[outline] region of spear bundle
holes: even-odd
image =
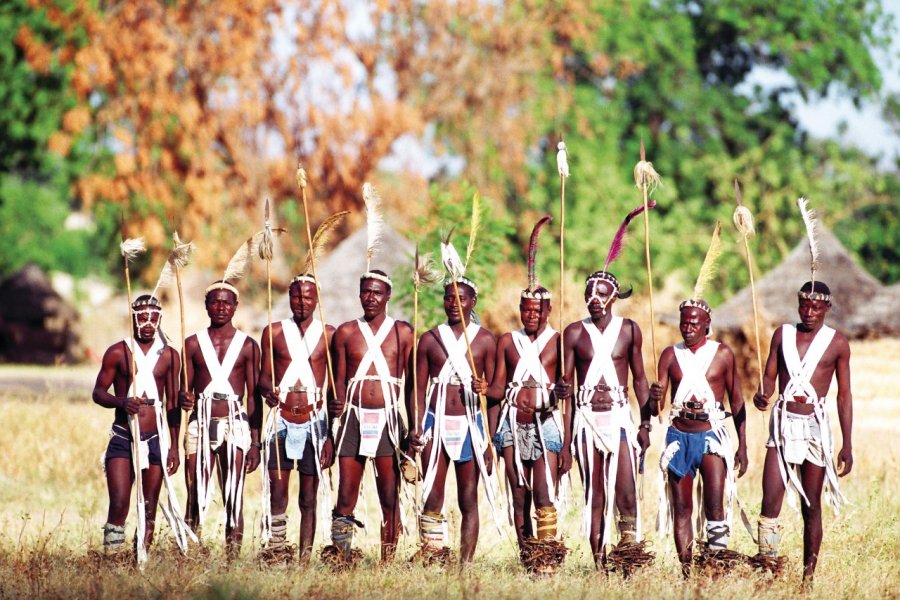
[[[138,519],[136,535],[136,546],[137,562],[142,571],[147,558],[145,543],[146,514],[142,482],[142,470],[140,456],[140,428],[137,415],[128,414],[128,418],[132,441],[132,450],[134,470],[134,481],[136,488],[136,507]],[[134,352],[135,348],[134,323],[129,263],[146,250],[143,238],[126,238],[124,215],[121,215],[121,240],[120,249],[123,259],[127,294],[128,312],[131,317],[129,325],[130,339],[130,365],[129,378],[130,382],[126,391],[126,402],[128,395],[127,391],[135,386],[136,369]]]
[[[417,368],[418,328],[418,296],[421,288],[436,283],[440,275],[435,269],[435,262],[430,252],[420,256],[418,244],[415,249],[414,268],[412,275],[414,298],[413,330],[414,329],[412,364],[413,392],[413,415],[412,422],[417,431],[419,424],[418,413],[418,391]],[[418,486],[419,478],[417,476],[415,482],[416,488],[414,497],[418,500]]]

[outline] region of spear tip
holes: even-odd
[[[267,223],[270,219],[270,209],[269,198],[266,198],[265,202],[264,215],[265,220]]]
[[[644,142],[643,137],[643,135],[641,135],[640,140],[640,161],[645,163],[646,159],[646,154]]]
[[[734,187],[736,199],[739,206],[742,206],[742,194],[739,182],[736,177],[734,180]]]

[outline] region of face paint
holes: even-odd
[[[592,303],[599,303],[601,310],[601,314],[605,316],[607,312],[607,306],[615,300],[618,290],[608,281],[598,278],[596,278],[589,281],[591,286],[590,291],[586,299],[586,303],[589,309]]]
[[[132,310],[133,321],[135,330],[139,332],[144,329],[150,329],[151,335],[155,335],[161,321],[161,311],[158,307],[146,306],[146,307]]]

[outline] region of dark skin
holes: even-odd
[[[335,373],[335,395],[329,399],[329,416],[333,419],[342,416],[346,404],[349,381],[354,375],[367,350],[366,342],[355,320],[339,325],[332,342]],[[383,561],[392,560],[399,534],[399,466],[396,454],[372,458],[376,472],[376,485],[382,512],[381,555]],[[343,516],[352,515],[358,500],[361,481],[367,457],[358,455],[338,458],[340,469],[338,496],[335,512]],[[401,378],[409,361],[414,341],[412,328],[408,323],[397,321],[381,347],[392,376]],[[376,333],[386,318],[386,308],[391,296],[391,289],[386,283],[375,279],[363,279],[360,285],[360,302],[363,309],[363,321]],[[361,403],[363,408],[384,408],[385,402],[380,382],[369,380],[361,385]],[[374,364],[368,374],[376,374]]]
[[[461,512],[460,555],[461,562],[468,563],[472,561],[477,541],[480,524],[479,520],[477,491],[480,475],[476,459],[461,463],[454,463],[457,485],[458,504]],[[426,398],[427,382],[431,377],[438,376],[448,357],[436,327],[421,337],[417,351],[417,380],[422,383],[417,391],[415,412],[422,422],[426,411],[426,401],[429,410],[436,410],[436,386],[430,398]],[[484,377],[473,377],[472,390],[477,394],[483,393],[487,388],[486,381],[493,377],[496,348],[496,341],[492,333],[482,327],[470,342],[475,366],[475,373]],[[478,301],[471,287],[458,283],[459,296],[462,313],[460,313],[452,285],[445,287],[444,306],[447,322],[455,336],[460,339],[471,318],[471,313]],[[446,476],[449,468],[450,459],[445,449],[437,457],[435,481],[430,493],[424,504],[424,510],[430,512],[443,512]],[[445,414],[453,416],[466,415],[463,385],[448,385]],[[410,446],[416,451],[423,451],[423,464],[429,464],[435,441],[434,435],[427,445],[423,445],[420,423],[415,423],[410,419]],[[484,461],[488,474],[492,472],[491,452],[489,446],[484,453]],[[414,412],[411,406],[407,408],[410,416]],[[406,398],[412,398],[414,394],[408,394]]]
[[[642,424],[651,422],[648,402],[649,390],[641,353],[642,337],[638,325],[630,319],[624,319],[619,336],[613,347],[612,358],[620,385],[624,385],[631,370],[632,386],[639,405]],[[594,355],[592,340],[579,321],[567,326],[564,334],[566,372],[562,381],[556,385],[557,396],[569,398],[565,413],[574,420],[575,408],[574,396],[569,393],[576,374],[579,382],[584,380]],[[637,517],[637,502],[631,464],[631,446],[625,441],[621,441],[616,486],[616,507],[622,517]],[[593,472],[592,489],[592,515],[589,539],[594,560],[605,564],[605,549],[600,547],[601,534],[605,527],[605,517],[603,509],[605,498],[604,480],[597,474],[602,470],[598,468]],[[597,297],[591,297],[591,286],[587,286],[584,297],[592,324],[602,333],[613,319],[612,310],[616,299],[614,287],[606,282],[600,282]],[[595,391],[591,399],[592,411],[599,412],[610,410],[613,401],[608,391]],[[639,428],[637,440],[643,456],[650,444],[648,431]],[[594,446],[581,450],[594,452],[594,465],[602,465],[604,457]],[[605,380],[601,377],[600,384],[606,384]],[[602,301],[607,303],[603,311]],[[571,422],[565,427],[572,428]]]
[[[535,461],[522,461],[526,481],[531,480],[534,507],[541,508],[553,506],[551,491],[558,484],[559,478],[571,469],[571,421],[564,420],[563,447],[561,453],[547,452]],[[497,365],[488,395],[493,401],[491,407],[491,438],[495,434],[499,426],[498,422],[500,405],[521,357],[514,344],[512,334],[508,333],[500,337],[497,350]],[[529,491],[525,485],[519,485],[513,446],[502,449],[508,482],[512,491],[515,529],[520,547],[531,533],[530,520]],[[520,301],[519,311],[524,330],[532,342],[545,331],[551,311],[550,301],[524,298]],[[530,388],[521,388],[516,398],[517,423],[534,423],[538,390]],[[549,381],[558,379],[559,334],[555,332],[540,355],[540,360]],[[536,418],[542,422],[552,417],[552,411],[544,410]],[[553,481],[546,481],[545,461]]]
[[[298,502],[301,514],[299,546],[301,563],[308,563],[312,550],[316,524],[316,503],[319,480],[317,475],[299,474],[299,495]],[[289,287],[289,298],[293,319],[303,337],[312,323],[318,302],[318,296],[315,284],[310,282],[295,282]],[[259,392],[270,408],[279,405],[278,388],[273,386],[269,346],[269,332],[266,326],[261,337],[262,361],[258,385]],[[270,469],[268,473],[271,493],[271,510],[274,515],[286,513],[289,497],[290,466],[283,464],[280,471]],[[335,328],[326,324],[325,333],[327,341],[320,338],[310,356],[309,361],[317,386],[321,388],[327,380],[327,353]],[[281,324],[275,322],[272,327],[275,381],[280,383],[291,362],[290,354]],[[304,423],[309,421],[311,413],[299,416],[291,415],[290,407],[307,407],[311,401],[306,392],[287,392],[280,418],[293,423]],[[334,446],[330,430],[320,456],[320,466],[324,469],[330,467],[334,460]]]
[[[838,391],[837,395],[838,413],[842,436],[842,447],[838,455],[838,476],[843,477],[849,474],[853,466],[852,443],[852,398],[850,378],[850,350],[848,341],[841,333],[835,332],[834,336],[811,376],[811,382],[819,398],[827,395],[833,377],[837,377]],[[804,581],[811,581],[814,575],[822,539],[821,495],[826,469],[806,461],[800,467],[800,476],[805,494],[810,504],[800,503],[804,524]],[[754,395],[754,405],[761,411],[769,410],[768,398],[773,394],[777,380],[779,393],[783,393],[791,377],[784,359],[782,343],[782,329],[777,328],[772,338],[763,381],[763,391]],[[800,299],[798,310],[800,321],[797,326],[796,341],[798,354],[802,359],[816,335],[821,329],[832,305],[827,301]],[[785,487],[780,475],[777,448],[767,448],[763,476],[763,497],[761,511],[762,516],[775,519],[779,516],[785,493]],[[786,408],[789,412],[808,415],[814,411],[812,404],[788,400]]]
[[[745,429],[746,414],[733,352],[724,344],[720,344],[706,375],[717,404],[722,404],[727,392],[738,436],[738,448],[734,458],[734,465],[738,472],[737,477],[743,477],[748,464]],[[689,570],[692,558],[693,534],[691,519],[693,508],[693,476],[689,473],[679,479],[670,470],[667,484],[672,495],[676,549],[684,570]],[[725,460],[719,456],[708,454],[703,456],[699,471],[703,480],[703,509],[707,520],[722,520],[726,517],[723,502],[726,473]],[[674,397],[683,378],[683,374],[675,355],[674,348],[670,346],[663,351],[658,368],[658,382],[651,385],[650,399],[662,409],[665,403],[665,394],[671,382],[671,399]],[[710,322],[709,314],[699,308],[689,307],[681,311],[679,328],[686,347],[694,353],[706,343]],[[693,433],[711,430],[709,422],[677,417],[672,422],[672,426],[681,431]],[[689,412],[699,413],[703,410],[685,409]],[[695,396],[688,401],[700,401]]]
[[[94,403],[115,410],[114,423],[128,428],[128,416],[137,415],[140,431],[144,433],[158,431],[154,407],[141,403],[141,398],[125,397],[131,382],[131,354],[127,344],[120,342],[109,347],[104,354],[92,396]],[[109,502],[107,522],[120,526],[124,525],[128,514],[134,476],[131,458],[113,458],[106,461],[106,471]],[[153,371],[160,401],[165,401],[170,440],[179,440],[180,416],[176,400],[177,381],[180,365],[178,352],[166,345]],[[152,543],[155,526],[155,518],[163,477],[162,466],[151,465],[146,469],[142,469],[142,485],[145,501],[146,526],[144,536],[146,547]],[[145,354],[152,346],[156,332],[161,316],[159,312],[151,317],[152,325],[142,318],[133,328],[136,343]],[[169,476],[176,472],[180,463],[177,443],[173,442],[164,461]],[[108,392],[111,385],[114,393]]]
[[[245,458],[243,451],[238,450],[234,465],[235,473],[252,472],[259,466],[260,459],[259,442],[262,412],[257,394],[257,380],[259,372],[260,352],[258,344],[248,336],[245,340],[233,369],[227,378],[241,404],[246,389],[248,419],[250,427],[252,445]],[[205,304],[210,321],[208,333],[219,362],[223,359],[233,338],[237,331],[232,322],[238,303],[234,293],[228,290],[212,290],[206,297]],[[211,381],[211,375],[205,362],[196,334],[187,338],[185,345],[185,356],[187,389],[180,392],[179,397],[183,410],[194,411],[196,398]],[[188,507],[185,521],[194,525],[199,511],[195,480],[197,454],[193,453],[186,458],[186,479],[188,490]],[[239,555],[243,532],[243,515],[240,514],[236,526],[226,526],[226,550],[229,558]],[[226,443],[214,453],[220,488],[224,497],[224,474],[230,466]],[[211,417],[228,417],[228,408],[226,402],[211,402]]]

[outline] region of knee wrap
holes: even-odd
[[[557,510],[554,506],[536,508],[537,534],[537,539],[552,539],[556,537],[557,533]]]
[[[717,521],[709,520],[706,525],[707,545],[710,550],[723,550],[727,549],[730,538],[730,527],[726,521]]]
[[[776,557],[781,537],[781,529],[778,518],[771,518],[760,516],[758,524],[759,553],[765,556]]]
[[[444,528],[446,521],[441,513],[427,512],[423,512],[418,516],[419,524],[420,542],[424,545],[436,547],[444,547]]]
[[[279,548],[284,546],[286,542],[287,526],[288,518],[287,514],[271,515],[271,532],[268,544],[268,548]]]
[[[115,554],[125,550],[125,525],[119,526],[108,523],[104,524],[104,533],[103,546],[106,554]]]
[[[620,544],[632,544],[637,542],[637,517],[620,516],[618,523],[618,527],[620,535]]]
[[[331,535],[332,542],[345,556],[349,556],[351,551],[354,528],[357,522],[352,516],[342,516],[333,514],[332,520]]]

